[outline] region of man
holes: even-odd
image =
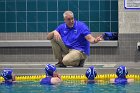
[[[1,73],[1,75],[4,79],[5,80],[1,83],[7,84],[11,84],[15,83],[15,75],[13,74],[13,70],[11,69],[4,69]]]
[[[58,67],[74,66],[79,67],[83,67],[84,62],[87,57],[90,53],[90,43],[93,44],[99,42],[103,38],[100,36],[96,38],[93,37],[90,32],[88,28],[83,22],[77,21],[74,19],[74,15],[72,11],[67,11],[63,13],[64,19],[64,23],[60,25],[53,31],[48,34],[47,37],[48,40],[51,40],[53,52],[55,56],[56,59],[58,59],[58,63],[55,65]]]
[[[40,83],[41,84],[43,85],[46,84],[48,85],[57,84],[61,82],[61,77],[60,76],[56,71],[56,67],[50,64],[47,64],[45,68],[46,77],[41,80]]]

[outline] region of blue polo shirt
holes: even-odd
[[[58,31],[61,36],[62,40],[64,43],[68,48],[78,50],[83,52],[87,55],[91,54],[90,53],[90,45],[89,41],[86,40],[85,37],[86,36],[90,34],[91,34],[88,27],[82,22],[78,21],[75,20],[74,25],[72,28],[69,28],[66,24],[66,23],[61,24],[54,30]]]

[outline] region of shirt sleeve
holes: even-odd
[[[84,23],[83,28],[83,29],[82,33],[84,37],[92,33],[90,31],[88,27],[88,25],[87,27]]]
[[[55,30],[59,32],[59,34],[62,29],[62,25],[59,25]]]

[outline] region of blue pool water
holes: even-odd
[[[137,82],[125,85],[116,85],[108,83],[100,83],[92,84],[88,84],[78,81],[66,81],[58,85],[40,85],[39,82],[35,82],[31,81],[33,82],[19,82],[13,85],[5,85],[1,84],[0,87],[0,93],[140,93],[140,83]]]

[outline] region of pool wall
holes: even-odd
[[[91,48],[91,54],[87,60],[87,62],[91,62],[95,63],[102,62],[123,62],[121,63],[128,62],[140,62],[140,52],[137,51],[136,46],[137,42],[140,41],[140,14],[139,10],[128,10],[124,9],[124,0],[118,0],[118,4],[119,24],[118,23],[119,31],[119,46],[117,47],[103,47]],[[43,47],[35,48],[26,48],[22,47],[24,48],[0,48],[0,63],[11,62],[23,63],[26,62],[32,63],[37,62],[54,62],[56,61],[53,56],[52,53],[52,49],[50,48],[41,48]],[[45,31],[44,33],[42,32],[36,33],[38,32],[31,32],[25,33],[27,32],[23,32],[19,33],[0,33],[0,40],[45,40],[46,38],[47,33]],[[97,33],[92,33],[95,34]],[[99,34],[98,32],[97,34]],[[94,29],[93,30],[94,32]]]

